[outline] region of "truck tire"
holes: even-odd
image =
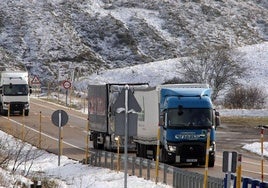
[[[215,161],[215,156],[209,156],[208,168],[209,167],[214,167]]]
[[[4,116],[8,116],[8,110],[4,110],[1,106],[1,114]]]
[[[29,110],[25,110],[25,116],[28,116],[29,114]]]
[[[160,153],[160,161],[164,163],[170,164],[174,164],[175,163],[175,159],[174,156],[168,154],[166,150],[164,149],[166,148],[161,148]]]
[[[111,141],[109,136],[106,136],[105,139],[104,145],[104,149],[107,151],[112,151]]]
[[[146,151],[146,146],[142,144],[139,144],[138,142],[137,147],[137,152],[136,156],[139,157],[143,158],[147,158]]]
[[[95,149],[99,149],[103,150],[104,148],[104,144],[99,144],[98,141],[98,134],[94,133],[92,133],[93,135],[92,134],[93,142],[93,148]]]
[[[97,136],[97,134],[93,133],[92,134],[93,148],[96,149],[98,149]]]

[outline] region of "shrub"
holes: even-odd
[[[265,104],[265,100],[266,96],[263,90],[253,86],[246,87],[242,85],[237,85],[239,86],[233,86],[226,95],[224,101],[224,106],[227,108],[235,108],[254,109],[258,109],[263,108]]]

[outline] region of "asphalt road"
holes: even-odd
[[[60,152],[64,155],[76,160],[81,160],[85,158],[86,138],[87,117],[88,116],[80,112],[38,99],[32,98],[31,101],[31,110],[29,116],[25,117],[14,115],[9,118],[7,117],[0,116],[0,129],[21,138],[25,137],[26,140],[36,146],[56,154]],[[209,168],[208,176],[220,177],[224,177],[224,173],[222,171],[222,151],[235,151],[242,154],[242,176],[249,177],[257,179],[261,179],[261,160],[260,156],[249,152],[242,149],[242,146],[247,143],[251,143],[260,140],[259,130],[250,127],[222,124],[217,130],[217,154],[215,166],[214,168]],[[59,128],[52,123],[51,118],[52,113],[58,109],[66,111],[69,117],[68,123],[59,131]],[[187,166],[180,166],[184,169],[200,173],[204,173],[204,167],[190,168]],[[268,161],[266,157],[264,163],[264,179],[268,181]],[[62,150],[59,152],[59,145],[58,138],[60,137],[59,132],[61,132],[62,144]],[[264,141],[268,141],[268,137]]]

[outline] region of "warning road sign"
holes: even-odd
[[[32,80],[31,83],[32,84],[40,84],[40,82],[39,78],[35,75]]]

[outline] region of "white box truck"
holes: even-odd
[[[5,116],[8,115],[8,111],[10,111],[10,114],[15,113],[23,114],[23,110],[26,117],[29,115],[30,105],[30,100],[31,88],[29,85],[29,81],[28,72],[24,71],[1,71],[0,74],[0,113]]]

